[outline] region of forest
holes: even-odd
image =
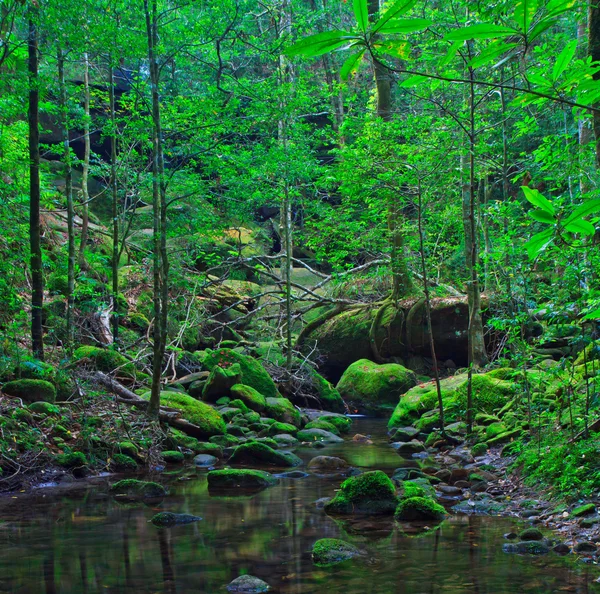
[[[282,592],[394,593],[397,580],[406,579],[406,592],[594,592],[600,582],[600,74],[600,5],[593,0],[142,0],[130,3],[119,0],[0,0],[0,469],[0,592]]]

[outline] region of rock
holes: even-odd
[[[588,503],[583,505],[576,508],[571,511],[570,516],[575,518],[595,514],[596,512],[596,505],[592,503]]]
[[[290,447],[294,446],[298,444],[298,440],[293,436],[289,434],[277,434],[273,436],[273,440],[276,442],[278,447]]]
[[[307,370],[310,377],[310,386],[317,397],[323,409],[327,411],[342,413],[346,410],[345,404],[339,392],[331,383],[318,373],[315,369],[308,365]]]
[[[230,395],[230,391],[233,386],[241,382],[241,369],[239,363],[235,363],[227,367],[221,367],[217,365],[212,369],[208,378],[203,388],[202,395],[202,399],[207,402],[214,402],[221,397]]]
[[[374,443],[373,442],[369,437],[362,434],[355,434],[352,439],[353,442],[363,443],[367,445],[371,445]]]
[[[343,398],[350,402],[360,410],[375,410],[384,405],[396,405],[400,396],[412,387],[416,385],[417,381],[415,374],[401,365],[392,363],[379,365],[367,359],[361,359],[348,367],[342,376],[336,387]]]
[[[489,447],[487,443],[483,442],[484,443],[479,443],[474,445],[471,449],[471,455],[475,457],[483,456],[486,454]]]
[[[519,538],[523,541],[539,541],[543,540],[543,535],[538,529],[534,528],[529,528],[524,530],[519,534]]]
[[[462,480],[467,481],[471,473],[466,469],[462,468],[451,469],[451,474],[448,480],[449,483],[452,484]]]
[[[304,430],[313,429],[322,429],[331,433],[338,436],[340,435],[340,433],[336,426],[322,419],[318,419],[310,422],[305,425]]]
[[[218,458],[212,455],[208,454],[200,454],[194,457],[194,465],[198,467],[211,467],[218,463]]]
[[[358,476],[346,479],[342,484],[339,491],[333,499],[325,505],[325,512],[333,514],[393,514],[397,504],[397,499],[393,483],[386,474],[381,471],[371,471]]]
[[[312,554],[313,562],[319,567],[330,567],[349,560],[361,554],[359,550],[354,545],[338,539],[325,538],[319,540],[313,545]]]
[[[564,543],[558,543],[558,544],[554,546],[552,550],[557,554],[561,555],[565,555],[570,553],[571,551],[571,547]]]
[[[573,549],[575,553],[596,553],[597,549],[597,545],[589,541],[581,541],[576,543]]]
[[[212,470],[208,472],[207,477],[209,488],[216,489],[251,489],[264,488],[278,484],[278,479],[267,472],[261,470],[245,469],[223,469],[221,470]]]
[[[419,430],[413,427],[407,426],[409,427],[404,427],[393,430],[390,434],[390,441],[395,442],[407,442],[415,438],[419,434]]]
[[[514,540],[518,538],[518,534],[514,532],[510,532],[503,535],[505,539],[510,540]]]
[[[328,456],[316,456],[315,458],[311,459],[308,465],[308,469],[314,472],[321,473],[335,473],[346,470],[348,467],[348,463],[344,460],[338,457]]]
[[[414,497],[429,497],[433,498],[435,496],[435,492],[432,486],[424,479],[418,479],[414,480],[397,481],[399,489],[399,495],[400,499],[406,499]]]
[[[108,373],[112,373],[116,371],[117,377],[124,377],[130,379],[149,377],[137,370],[132,362],[120,353],[115,350],[108,348],[103,348],[92,346],[81,346],[75,350],[72,357],[74,361],[79,361],[91,365],[100,371]]]
[[[275,450],[267,445],[256,441],[250,441],[236,447],[229,461],[232,465],[237,464],[251,466],[255,465],[262,466],[289,467],[294,467],[302,464],[302,460],[297,456],[289,452],[283,452]]]
[[[226,587],[229,592],[244,594],[258,594],[270,591],[270,586],[265,582],[254,576],[244,575],[235,579]]]
[[[295,471],[291,471],[282,473],[275,475],[277,478],[300,479],[310,476],[308,473],[298,470],[293,470]]]
[[[44,401],[36,401],[28,405],[28,409],[32,412],[38,414],[46,415],[47,416],[56,415],[60,413],[60,408],[54,404]]]
[[[450,470],[446,469],[442,469],[437,472],[436,472],[434,476],[445,482],[449,482],[451,475],[452,477],[452,473]]]
[[[191,373],[178,379],[176,379],[174,383],[178,384],[186,388],[192,384],[197,381],[203,382],[207,380],[211,372],[205,371]]]
[[[446,495],[454,496],[459,495],[463,492],[461,488],[455,486],[445,485],[438,485],[437,490]]]
[[[292,424],[276,421],[268,427],[267,432],[268,436],[273,436],[279,434],[284,434],[295,435],[298,431],[297,427]]]
[[[347,433],[349,432],[353,422],[352,418],[342,414],[326,413],[319,416],[319,419],[327,422],[335,426],[338,430],[340,434]]]
[[[294,406],[287,398],[275,398],[267,397],[266,400],[265,414],[275,420],[285,423],[291,424],[297,427],[300,426],[301,420],[300,412]]]
[[[121,498],[131,500],[152,499],[165,497],[167,493],[164,487],[156,482],[142,481],[134,479],[124,479],[113,484],[110,488],[112,494]]]
[[[297,438],[301,441],[309,441],[307,442],[319,441],[327,443],[339,443],[344,442],[342,438],[322,429],[305,429],[307,430],[302,430],[297,433]]]
[[[527,554],[536,555],[546,554],[549,553],[549,547],[544,543],[540,541],[524,541],[516,544],[510,543],[504,544],[502,548],[504,552],[509,553]]]
[[[38,402],[54,403],[56,399],[56,389],[53,384],[45,380],[33,379],[21,379],[8,382],[2,386],[2,390],[6,395],[19,398],[25,402],[31,403]]]
[[[395,512],[395,519],[402,521],[440,521],[444,519],[446,515],[445,509],[429,497],[410,497],[400,501]]]
[[[328,503],[333,498],[329,497],[324,497],[315,501],[315,505],[317,509],[323,509],[326,503]]]
[[[398,454],[402,456],[408,456],[425,451],[425,447],[422,442],[414,439],[410,441],[405,443],[393,444],[393,446],[397,451]]]
[[[156,526],[163,527],[167,527],[186,524],[196,522],[202,520],[202,518],[194,515],[168,512],[160,512],[152,517],[151,522]]]
[[[266,398],[255,389],[253,387],[238,383],[233,385],[230,390],[232,398],[241,400],[249,409],[261,413],[266,407]]]
[[[185,458],[183,452],[169,450],[161,452],[161,455],[166,464],[179,464],[183,462]]]

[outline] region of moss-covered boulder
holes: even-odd
[[[236,447],[229,461],[231,465],[258,466],[289,467],[295,467],[302,464],[302,460],[297,456],[289,452],[284,452],[278,451],[263,443],[255,441],[250,441]]]
[[[444,519],[446,515],[445,509],[430,497],[416,496],[402,499],[398,505],[394,515],[397,520],[404,521],[440,521]]]
[[[316,419],[318,420],[311,421],[305,425],[304,430],[313,429],[321,429],[329,432],[335,435],[339,436],[340,433],[337,427],[333,424],[325,420],[321,419]]]
[[[202,363],[204,367],[210,371],[217,366],[227,368],[237,363],[240,367],[241,371],[241,380],[238,382],[251,387],[267,398],[276,398],[280,396],[275,384],[260,362],[248,355],[243,354],[231,349],[223,348],[215,350],[207,349],[202,353]]]
[[[339,391],[327,380],[311,367],[309,367],[308,370],[311,386],[323,410],[342,413],[347,409]]]
[[[54,404],[44,401],[38,401],[32,403],[28,405],[28,409],[32,412],[38,414],[49,416],[56,415],[60,413],[60,408]]]
[[[208,378],[203,386],[202,395],[203,400],[209,402],[215,402],[221,397],[230,395],[230,389],[241,381],[241,369],[239,364],[235,363],[227,367],[214,366]]]
[[[353,421],[350,417],[340,414],[326,414],[318,417],[318,421],[319,420],[325,421],[335,426],[342,435],[349,432],[352,426]]]
[[[336,496],[324,505],[326,513],[335,514],[393,514],[398,503],[394,485],[388,476],[383,471],[370,471],[358,476],[349,478],[343,482]]]
[[[85,467],[88,463],[86,456],[81,452],[76,451],[72,452],[66,452],[62,454],[57,455],[55,459],[56,463],[60,466],[64,468],[73,469],[81,467]]]
[[[310,442],[339,443],[344,442],[342,438],[326,430],[317,428],[301,429],[297,434],[297,438],[301,441]]]
[[[277,421],[270,425],[266,431],[269,436],[273,436],[279,434],[286,434],[295,435],[298,430],[296,426],[288,423],[284,423]]]
[[[21,379],[8,382],[2,386],[2,391],[9,396],[20,398],[25,402],[31,403],[36,402],[41,402],[54,403],[56,399],[56,390],[53,384],[45,380],[27,379]]]
[[[199,429],[196,430],[186,429],[186,432],[193,433],[192,437],[199,439],[205,439],[225,433],[225,423],[219,412],[207,404],[199,401],[186,394],[174,392],[161,392],[160,397],[161,405],[181,411],[181,416]],[[144,397],[149,399],[149,393],[145,393]]]
[[[301,423],[301,416],[299,410],[286,398],[273,398],[267,397],[264,414],[269,417],[278,421],[295,425],[295,426],[299,427]]]
[[[120,353],[112,349],[92,346],[81,346],[74,351],[73,356],[73,361],[84,361],[92,365],[100,371],[111,373],[115,372],[119,377],[134,378],[137,376],[146,376],[135,369],[135,365]]]
[[[278,484],[278,479],[266,471],[251,469],[223,469],[209,471],[207,476],[209,488],[216,489],[238,489],[236,488],[249,489],[264,488]]]
[[[266,398],[254,388],[243,384],[237,383],[231,387],[230,393],[233,399],[241,400],[248,408],[259,413],[265,410],[266,404]]]
[[[359,550],[354,545],[338,539],[326,538],[318,540],[313,546],[312,551],[312,557],[314,564],[320,567],[330,567],[347,561],[361,554]]]
[[[179,451],[169,450],[161,452],[161,456],[166,463],[173,464],[178,464],[183,462],[185,457],[183,453]]]
[[[384,407],[391,407],[396,405],[400,396],[418,383],[415,374],[401,365],[392,363],[380,365],[366,359],[362,359],[349,366],[342,376],[336,387],[343,398],[359,410],[371,411]]]
[[[158,527],[169,527],[179,525],[183,525],[200,521],[203,518],[189,514],[168,512],[160,512],[151,517],[151,523]]]
[[[110,490],[113,495],[134,500],[143,499],[152,499],[165,497],[167,493],[164,487],[158,483],[154,482],[137,480],[138,479],[126,479],[116,482],[111,486]]]

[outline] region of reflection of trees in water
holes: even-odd
[[[176,590],[174,569],[171,561],[170,530],[166,529],[158,529],[157,532],[163,576],[164,590],[165,594],[175,594]]]

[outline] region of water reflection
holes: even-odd
[[[481,517],[453,517],[437,528],[396,524],[386,518],[331,519],[313,504],[319,498],[332,495],[341,478],[312,476],[302,479],[282,479],[279,485],[249,497],[210,497],[204,472],[198,472],[191,481],[173,481],[170,496],[157,506],[119,504],[97,489],[90,489],[79,496],[42,497],[19,500],[3,508],[0,529],[0,592],[15,594],[45,593],[72,594],[165,592],[169,594],[224,592],[223,587],[241,573],[250,573],[268,582],[280,594],[313,594],[325,592],[351,594],[497,594],[569,592],[579,593],[598,592],[597,569],[554,556],[540,557],[521,557],[502,553],[503,533],[519,528],[508,519]],[[341,455],[357,466],[393,469],[397,454],[387,445],[381,424],[359,420],[355,430],[373,435],[374,445],[347,443],[316,451],[308,449],[298,453],[306,460],[314,455]],[[314,568],[309,550],[316,539],[324,537],[340,537],[353,543],[366,553],[351,564],[329,569]],[[148,522],[158,509],[202,516],[202,522],[159,530]]]

